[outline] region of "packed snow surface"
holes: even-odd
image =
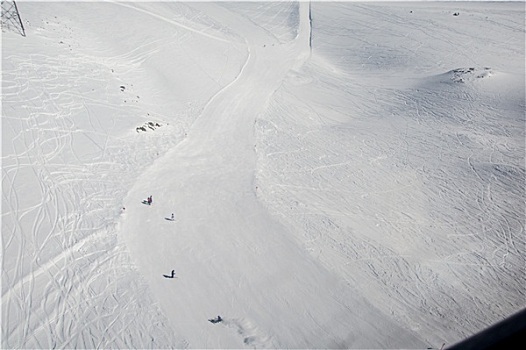
[[[525,308],[525,174],[524,7],[523,3],[465,2],[354,3],[343,2],[22,2],[17,3],[27,36],[5,26],[2,41],[2,348],[437,348],[455,343]]]

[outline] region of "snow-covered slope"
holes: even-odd
[[[525,307],[524,238],[524,5],[519,3],[291,3],[107,2],[51,3],[22,2],[18,4],[28,37],[11,32],[2,33],[2,348],[244,348],[424,348],[452,344]],[[218,324],[207,322],[218,315],[224,320]],[[152,206],[142,202],[152,194]]]
[[[426,335],[431,344],[459,340],[525,306],[524,239],[524,39],[523,12],[514,10],[519,4],[374,4],[313,4],[313,57],[299,71],[293,71],[273,98],[267,111],[258,121],[258,184],[271,211],[289,224],[307,250],[364,295],[369,296],[377,307],[411,329]]]
[[[241,39],[214,20],[184,4],[34,3],[17,3],[28,35],[24,38],[10,32],[3,33],[2,40],[2,244],[2,346],[8,348],[85,347],[156,348],[181,346],[150,288],[146,285],[120,239],[117,225],[124,205],[123,199],[142,171],[167,150],[180,142],[208,100],[238,74],[247,53]]]

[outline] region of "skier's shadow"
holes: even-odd
[[[142,204],[149,205],[149,204],[147,200],[144,200],[143,199]]]
[[[174,221],[176,220],[169,217],[165,217],[165,220],[170,221]]]

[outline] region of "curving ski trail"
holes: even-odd
[[[300,3],[298,10],[300,21],[299,33],[295,40],[283,43],[250,20],[232,13],[224,6],[207,4],[192,4],[221,18],[231,30],[245,37],[249,54],[238,76],[211,99],[189,131],[186,139],[153,164],[138,180],[125,199],[129,214],[122,223],[122,231],[132,255],[174,327],[176,333],[184,335],[190,346],[200,348],[218,344],[225,347],[259,346],[264,347],[327,347],[337,343],[358,346],[372,346],[361,342],[359,332],[384,332],[385,338],[377,342],[378,347],[388,338],[391,345],[397,342],[396,338],[403,334],[404,342],[418,343],[417,338],[388,321],[376,321],[382,318],[372,305],[365,319],[352,305],[368,304],[311,257],[283,226],[259,202],[255,177],[256,165],[254,126],[257,115],[265,110],[268,101],[290,71],[301,67],[310,55],[309,41],[310,25],[307,3]],[[237,332],[230,332],[207,321],[211,316],[221,314]],[[173,268],[177,269],[179,278],[175,281],[163,278],[162,273]],[[176,210],[179,221],[176,225],[163,219],[168,211]],[[153,194],[154,204],[146,207],[139,202],[149,194]],[[321,327],[325,332],[323,336],[318,333]]]

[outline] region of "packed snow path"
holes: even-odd
[[[212,98],[188,134],[187,139],[159,160],[143,174],[127,197],[127,214],[121,230],[133,257],[148,280],[177,333],[185,336],[189,346],[198,348],[215,347],[237,348],[247,345],[262,347],[374,347],[425,346],[416,337],[396,325],[380,315],[376,309],[362,298],[354,295],[352,289],[339,281],[311,258],[282,226],[272,218],[258,202],[254,180],[255,164],[254,124],[257,113],[263,110],[268,99],[279,86],[287,72],[307,58],[309,53],[309,3],[300,3],[300,30],[297,38],[289,44],[283,44],[249,21],[232,16],[218,5],[215,9],[224,20],[230,18],[229,27],[240,35],[246,35],[248,57],[238,77]],[[179,277],[176,281],[163,278],[161,273],[174,267]],[[359,335],[364,333],[382,334],[375,344]],[[226,320],[216,326],[206,320],[218,314]],[[154,199],[151,207],[140,203],[151,193]],[[165,219],[171,211],[176,211],[176,223]]]

